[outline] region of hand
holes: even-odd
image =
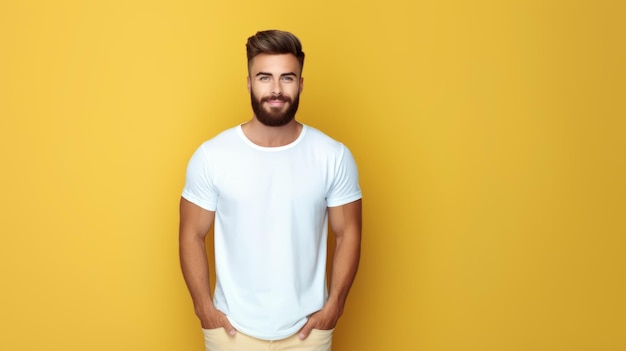
[[[197,311],[198,318],[200,319],[201,325],[203,329],[216,329],[222,327],[230,336],[234,336],[236,334],[236,330],[230,323],[225,314],[218,310],[213,306]]]
[[[300,331],[299,336],[300,339],[303,340],[308,337],[312,329],[325,330],[329,330],[335,328],[337,322],[340,316],[339,309],[336,305],[327,303],[321,310],[310,315],[307,322]]]

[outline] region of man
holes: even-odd
[[[254,116],[251,120],[221,133],[200,146],[189,162],[186,181],[180,204],[180,257],[183,274],[204,333],[206,349],[212,351],[246,350],[297,350],[330,351],[333,330],[343,311],[346,299],[356,273],[360,255],[361,221],[361,196],[356,165],[350,152],[345,146],[315,129],[294,120],[303,86],[302,70],[305,55],[297,38],[289,32],[271,30],[258,33],[247,40],[248,84]],[[216,287],[211,301],[205,237],[214,223]],[[336,240],[329,288],[326,287],[326,245],[328,221],[335,235]]]

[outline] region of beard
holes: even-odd
[[[293,120],[298,109],[299,101],[299,93],[293,100],[287,96],[281,95],[274,97],[264,97],[259,100],[252,91],[251,94],[251,103],[253,111],[257,119],[264,125],[272,127],[278,127],[286,125]],[[263,103],[271,100],[278,100],[286,102],[288,106],[286,111],[282,112],[277,109],[270,108],[270,110],[268,110],[263,107]]]

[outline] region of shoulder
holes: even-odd
[[[236,127],[235,127],[224,130],[210,139],[205,141],[198,146],[192,156],[189,164],[204,165],[211,164],[221,159],[221,155],[224,154],[224,150],[228,150],[233,149],[233,145],[236,145],[237,135]]]
[[[209,152],[213,150],[222,149],[237,142],[240,138],[239,139],[238,133],[239,125],[225,130],[216,135],[208,140],[202,143],[199,147],[203,152]]]
[[[216,135],[210,139],[204,142],[203,145],[208,145],[226,143],[232,142],[239,139],[240,126],[236,126],[225,130]]]
[[[329,136],[323,132],[317,129],[307,125],[305,125],[306,129],[306,138],[307,142],[317,149],[322,150],[329,152],[339,153],[343,153],[346,148],[344,144]]]

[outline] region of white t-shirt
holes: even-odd
[[[260,339],[275,340],[294,335],[306,322],[307,316],[321,309],[327,300],[326,271],[327,208],[347,204],[361,198],[357,169],[353,156],[345,146],[313,128],[304,125],[299,137],[293,143],[279,147],[261,147],[251,142],[244,134],[240,126],[226,130],[200,146],[190,160],[182,197],[207,210],[216,212],[214,227],[215,255],[217,279],[214,295],[214,304],[240,332]]]

